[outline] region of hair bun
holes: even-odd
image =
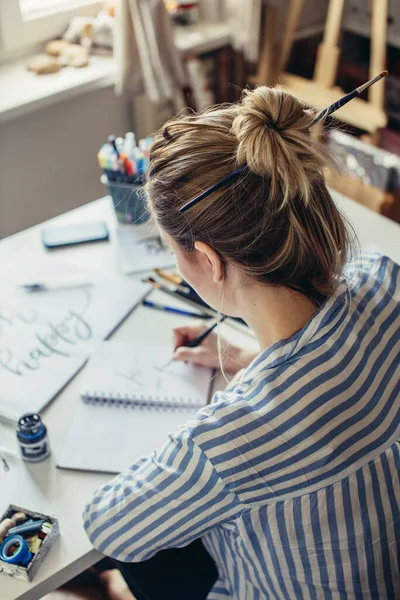
[[[310,144],[310,129],[315,115],[312,110],[306,110],[303,104],[294,97],[279,88],[259,87],[252,91],[245,90],[239,109],[239,113],[232,123],[232,130],[238,139],[237,160],[239,165],[246,164],[253,173],[271,179],[271,193],[276,192],[278,185],[283,192],[285,202],[299,193],[308,201],[310,183],[317,175],[321,175],[327,155],[321,156],[319,144]]]

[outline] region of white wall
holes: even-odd
[[[86,93],[9,121],[0,125],[0,238],[62,213],[104,195],[105,191],[99,180],[100,172],[97,162],[97,152],[110,133],[121,135],[130,129],[130,111],[126,101],[115,97],[112,87]]]

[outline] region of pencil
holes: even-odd
[[[179,287],[182,283],[182,278],[179,276],[175,274],[169,273],[162,269],[157,268],[153,270],[155,271],[155,273],[160,277],[173,284]]]

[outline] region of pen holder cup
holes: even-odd
[[[144,185],[135,183],[127,183],[116,181],[110,181],[104,173],[101,178],[101,182],[107,186],[109,193],[112,198],[114,208],[117,219],[120,223],[127,224],[138,224],[146,222],[149,218],[144,191]]]

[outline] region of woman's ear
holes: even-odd
[[[199,254],[199,259],[203,261],[205,266],[211,270],[214,283],[219,283],[223,281],[224,275],[224,271],[222,262],[219,256],[210,246],[203,242],[197,241],[194,244],[195,249]]]

